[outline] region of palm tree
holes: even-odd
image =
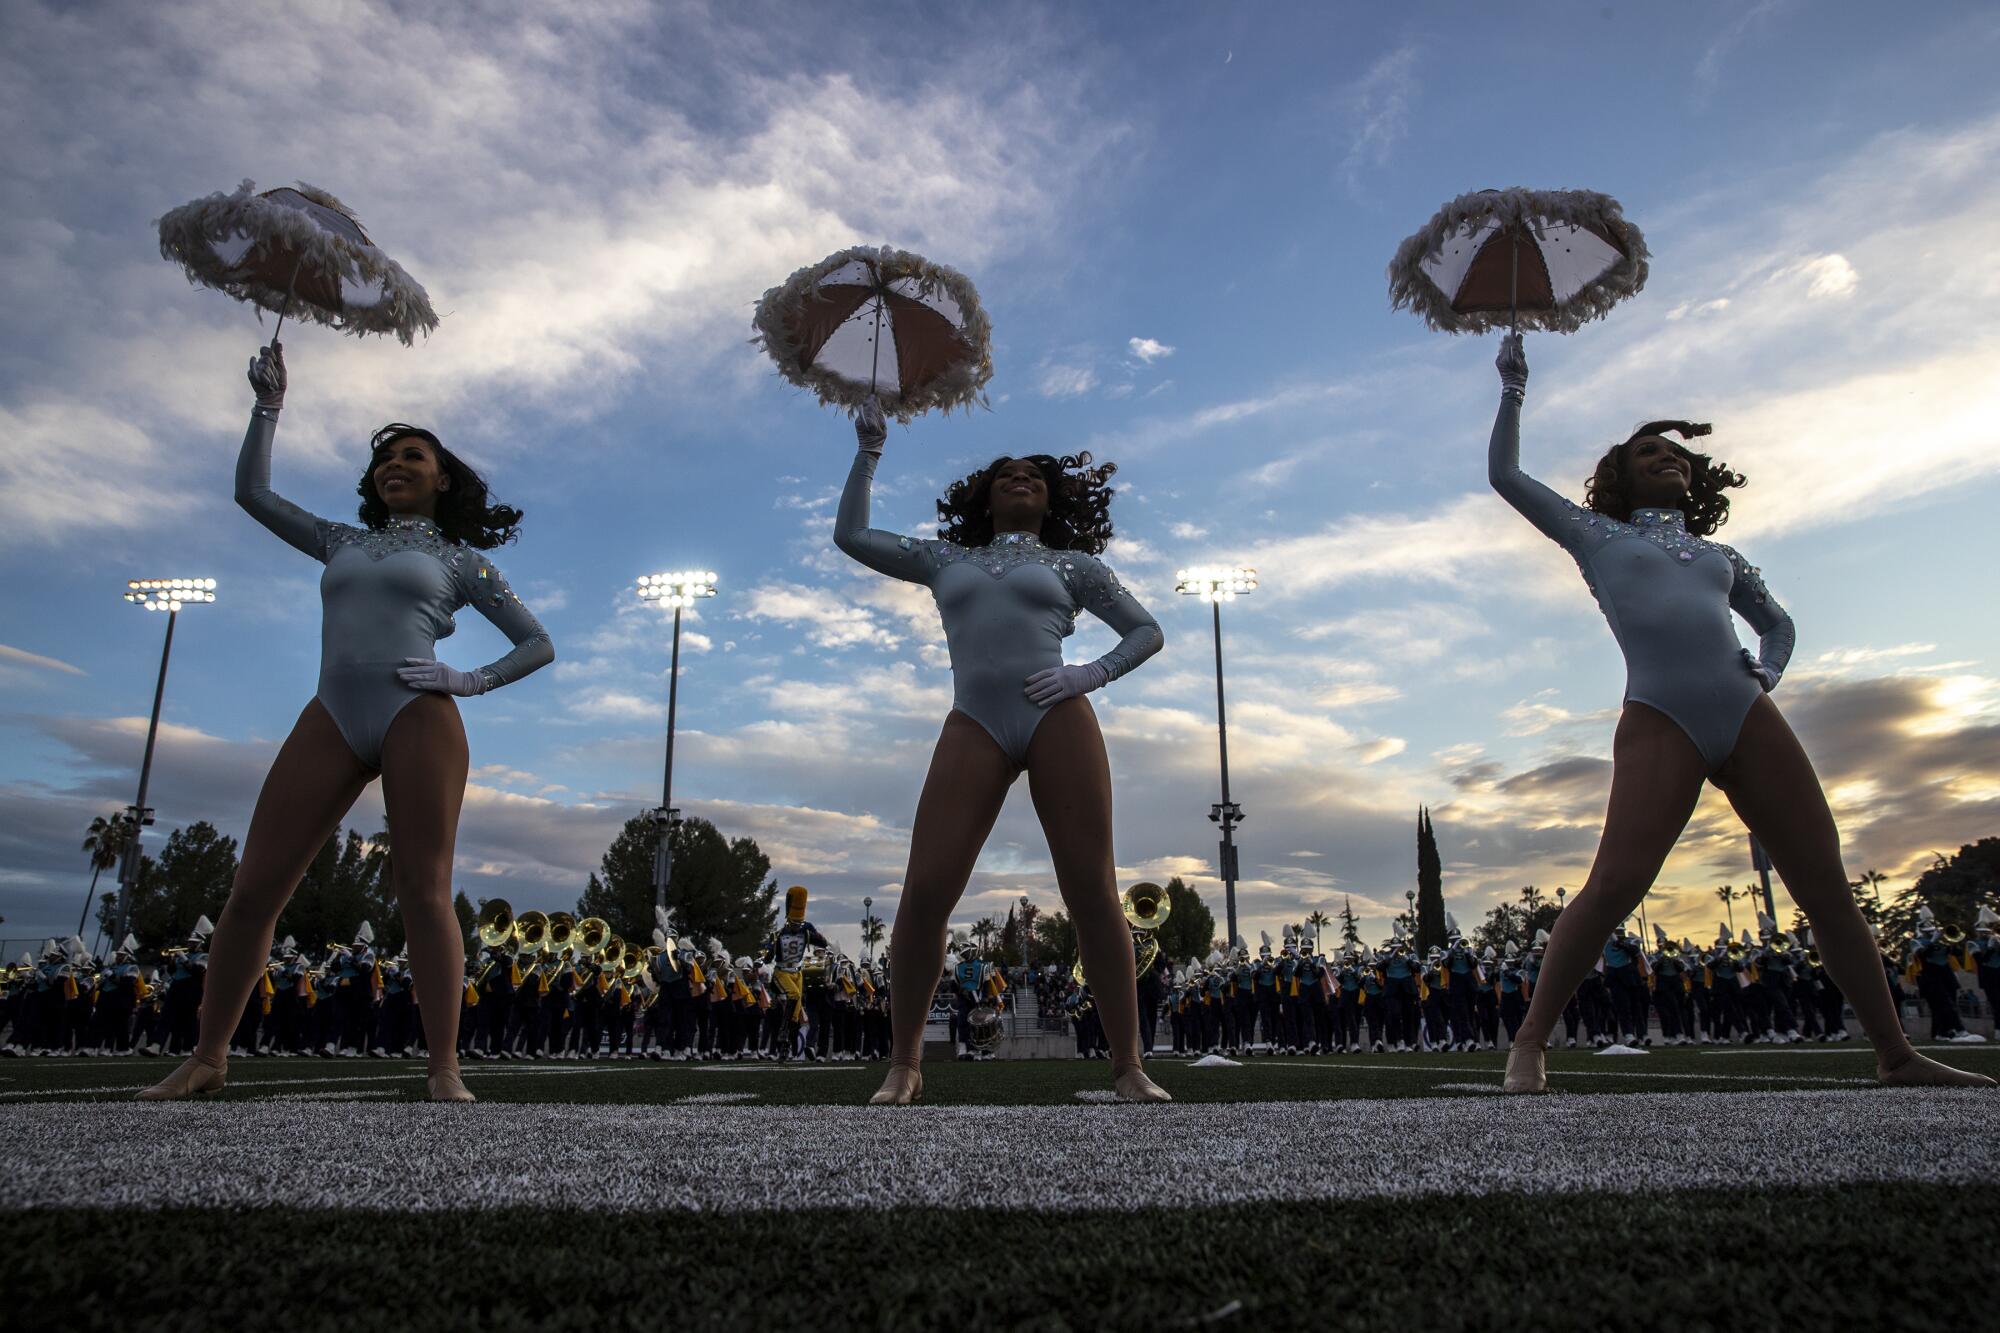
[[[1868,892],[1878,910],[1881,905],[1881,889],[1889,877],[1874,869],[1868,869],[1851,885],[1856,889]]]
[[[123,812],[109,816],[97,816],[91,821],[81,847],[88,855],[93,872],[77,930],[79,937],[88,917],[90,906],[95,897],[95,888],[102,871],[116,865],[133,833],[132,819]]]
[[[1317,909],[1306,917],[1306,925],[1312,928],[1313,938],[1316,946],[1320,941],[1326,927],[1332,924],[1333,918],[1323,911]]]
[[[1733,936],[1734,931],[1732,902],[1737,898],[1748,892],[1747,888],[1741,894],[1730,885],[1717,886],[1715,891],[1718,898],[1723,904],[1728,914],[1728,926]]]
[[[875,950],[881,943],[885,934],[884,925],[881,919],[873,915],[872,911],[862,920],[861,933],[861,940],[871,959]]]
[[[990,950],[992,937],[999,932],[1001,926],[990,916],[986,916],[977,921],[969,933],[978,940],[982,954]]]

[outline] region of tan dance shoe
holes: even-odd
[[[477,1100],[463,1082],[460,1071],[455,1068],[450,1070],[431,1073],[427,1076],[428,1099],[433,1102],[451,1102],[470,1103]]]
[[[1143,1069],[1133,1068],[1114,1078],[1114,1091],[1120,1101],[1138,1103],[1155,1103],[1170,1102],[1174,1100],[1168,1092],[1153,1082]]]
[[[1904,1087],[1947,1087],[1996,1088],[1995,1080],[1987,1076],[1957,1069],[1932,1060],[1911,1048],[1905,1057],[1892,1067],[1878,1064],[1878,1081],[1885,1086]]]
[[[1510,1047],[1502,1089],[1504,1094],[1539,1094],[1547,1091],[1545,1062],[1546,1045],[1516,1044]]]
[[[226,1084],[226,1062],[213,1063],[198,1056],[191,1056],[175,1070],[159,1082],[137,1093],[134,1099],[145,1101],[179,1100],[220,1091]]]
[[[921,1070],[913,1065],[892,1064],[882,1086],[870,1099],[868,1105],[907,1105],[921,1099],[923,1082]]]

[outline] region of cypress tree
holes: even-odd
[[[1446,943],[1446,935],[1442,889],[1441,860],[1427,806],[1420,809],[1418,834],[1416,947],[1420,953],[1435,945],[1441,947]]]

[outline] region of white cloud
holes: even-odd
[[[86,675],[83,669],[62,660],[37,654],[0,643],[0,667],[12,665],[73,675]]]
[[[1135,356],[1149,365],[1158,360],[1171,356],[1177,349],[1152,338],[1131,337],[1128,341],[1128,347]]]
[[[1694,77],[1699,90],[1704,94],[1713,91],[1719,82],[1723,61],[1738,47],[1751,37],[1767,27],[1779,16],[1792,7],[1794,0],[1757,0],[1754,4],[1739,10],[1729,23],[1704,50],[1695,67]]]
[[[1037,382],[1038,390],[1044,397],[1058,399],[1076,397],[1087,393],[1098,384],[1098,375],[1090,367],[1057,364],[1042,367]]]
[[[1377,58],[1361,78],[1344,90],[1342,101],[1351,126],[1351,136],[1343,167],[1350,187],[1356,185],[1362,168],[1386,166],[1394,149],[1407,136],[1411,106],[1419,91],[1416,68],[1422,51],[1415,45],[1404,45]]]
[[[1858,274],[1846,258],[1839,254],[1827,254],[1800,263],[1784,273],[1801,273],[1809,279],[1806,294],[1809,298],[1837,298],[1852,295],[1858,283]]]
[[[865,644],[891,648],[901,642],[901,637],[881,627],[867,609],[834,598],[824,589],[792,583],[774,583],[749,589],[739,614],[750,620],[773,620],[802,628],[813,646],[831,649]]]
[[[203,189],[230,189],[245,172],[273,184],[295,171],[347,198],[382,245],[430,288],[444,327],[414,350],[304,334],[296,340],[283,444],[288,468],[344,473],[335,444],[367,433],[385,401],[418,419],[450,419],[477,448],[511,454],[510,419],[524,407],[581,420],[648,380],[671,379],[687,394],[732,395],[760,385],[765,371],[743,342],[746,301],[793,269],[865,234],[979,265],[1053,223],[1085,165],[1125,130],[1074,105],[1067,80],[1037,77],[1030,50],[970,50],[897,78],[853,78],[865,40],[848,26],[783,32],[696,6],[670,11],[608,0],[503,16],[378,2],[276,12],[199,0],[174,6],[16,7],[0,72],[22,107],[13,138],[36,147],[38,167],[11,201],[12,226],[33,249],[0,275],[0,301],[59,312],[6,346],[22,368],[0,410],[0,528],[15,542],[79,532],[78,489],[50,473],[52,462],[148,482],[88,491],[92,532],[181,522],[193,440],[207,457],[229,448],[226,426],[248,415],[241,368],[260,331],[247,310],[186,284],[143,245],[144,221]],[[821,72],[777,79],[767,63],[789,46]],[[79,80],[74,72],[109,65],[119,77]],[[733,91],[722,113],[706,94],[721,85]]]

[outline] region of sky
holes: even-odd
[[[893,427],[876,489],[876,525],[928,534],[942,487],[1002,453],[1088,451],[1119,464],[1109,562],[1162,623],[1164,652],[1094,697],[1114,768],[1119,882],[1182,875],[1220,912],[1214,660],[1207,607],[1173,592],[1178,566],[1242,562],[1262,586],[1224,610],[1232,796],[1242,805],[1240,927],[1248,937],[1350,901],[1375,939],[1414,883],[1416,810],[1434,811],[1448,908],[1468,927],[1525,884],[1580,886],[1601,824],[1623,672],[1614,641],[1572,564],[1486,488],[1483,453],[1497,396],[1492,339],[1438,335],[1388,306],[1384,268],[1400,240],[1461,191],[1513,184],[1615,195],[1653,253],[1646,290],[1573,336],[1530,336],[1525,466],[1574,498],[1597,453],[1649,417],[1713,421],[1712,452],[1749,476],[1725,529],[1798,622],[1798,651],[1776,699],[1813,754],[1842,827],[1849,866],[1905,883],[1937,853],[2000,831],[2000,640],[1988,598],[2000,488],[2000,269],[1989,258],[2000,231],[2000,14],[1986,4],[1231,5],[380,4],[18,3],[0,16],[0,170],[11,259],[0,274],[0,938],[68,934],[87,889],[86,824],[132,801],[163,625],[119,600],[127,577],[214,576],[219,600],[180,616],[154,767],[150,843],[199,818],[240,836],[266,769],[316,680],[319,570],[232,505],[232,468],[251,400],[242,370],[269,326],[158,258],[155,219],[243,179],[330,189],[430,292],[443,325],[415,347],[288,326],[289,392],[272,471],[280,494],[348,522],[370,431],[388,419],[427,423],[527,514],[519,543],[493,554],[556,641],[556,665],[464,708],[474,767],[458,843],[457,888],[546,910],[570,906],[619,825],[659,801],[670,623],[634,597],[637,574],[699,566],[720,583],[683,629],[675,803],[764,848],[779,884],[806,883],[821,927],[853,948],[864,895],[893,917],[916,798],[951,692],[941,630],[927,591],[870,574],[831,547],[832,511],[854,447],[848,422],[779,379],[749,337],[756,297],[837,248],[887,242],[967,273],[994,322],[991,408]],[[1706,940],[1723,912],[1713,887],[1751,878],[1744,830],[1711,791],[1648,901],[1649,920]],[[954,922],[1060,900],[1024,785],[1017,785]],[[439,655],[464,668],[500,655],[502,636],[469,612]],[[1069,657],[1089,661],[1115,637],[1086,616]],[[350,822],[380,826],[373,788]]]

